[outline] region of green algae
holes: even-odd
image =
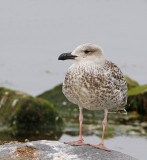
[[[143,86],[138,86],[134,88],[132,88],[129,90],[128,91],[128,99],[127,110],[130,111],[135,111],[140,114],[143,115],[145,115],[147,112],[147,85],[141,85]]]
[[[124,77],[126,80],[128,89],[129,89],[139,86],[139,83],[127,76],[124,76]]]
[[[147,92],[147,85],[140,85],[142,86],[138,86],[129,90],[128,91],[128,96],[136,95],[141,94],[145,94],[143,93]]]
[[[11,129],[13,134],[16,135],[38,135],[42,135],[43,134],[48,136],[49,137],[58,137],[62,132],[64,124],[62,119],[61,117],[52,104],[44,99],[40,98],[33,97],[25,93],[4,88],[5,87],[0,87],[0,125],[2,126],[6,126]]]

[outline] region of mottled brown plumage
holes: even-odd
[[[73,103],[78,105],[79,107],[88,109],[89,110],[109,109],[111,111],[119,111],[124,110],[124,106],[126,105],[127,101],[127,87],[126,82],[121,71],[115,64],[110,61],[106,60],[104,60],[104,64],[100,66],[99,64],[87,63],[74,63],[68,70],[66,74],[64,83],[63,84],[63,92],[67,99]]]

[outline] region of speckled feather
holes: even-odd
[[[81,108],[85,108],[89,110],[96,110],[107,109],[110,111],[115,111],[124,110],[124,106],[126,105],[127,101],[127,87],[126,82],[120,69],[113,63],[111,61],[105,60],[103,65],[91,64],[90,65],[86,63],[74,63],[68,70],[66,74],[65,80],[63,84],[63,92],[67,99],[73,103],[78,105]]]

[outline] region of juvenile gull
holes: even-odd
[[[75,145],[75,146],[86,145],[82,137],[83,107],[89,110],[104,110],[104,119],[102,123],[103,127],[102,139],[99,145],[91,145],[97,148],[106,150],[107,151],[111,151],[106,147],[105,147],[103,142],[104,140],[104,135],[105,129],[107,122],[107,112],[115,112],[126,113],[125,106],[127,102],[127,85],[125,80],[121,71],[113,62],[109,61],[105,58],[102,50],[99,46],[92,44],[84,44],[77,47],[73,52],[69,53],[64,53],[60,55],[58,59],[61,60],[74,59],[75,63],[70,66],[66,74],[65,79],[62,90],[67,99],[73,103],[78,105],[80,111],[79,116],[80,128],[79,139],[78,141],[66,142],[66,144]]]

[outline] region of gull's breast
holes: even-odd
[[[120,106],[125,104],[126,102],[126,87],[124,92],[124,88],[126,85],[122,77],[122,81],[121,81],[114,78],[111,72],[112,69],[110,68],[108,64],[107,63],[104,67],[100,67],[95,65],[90,66],[84,65],[73,64],[68,70],[66,74],[64,83],[63,84],[63,92],[67,99],[73,103],[78,105],[79,107],[86,108],[90,110],[106,109],[104,108],[110,109],[120,107]]]

